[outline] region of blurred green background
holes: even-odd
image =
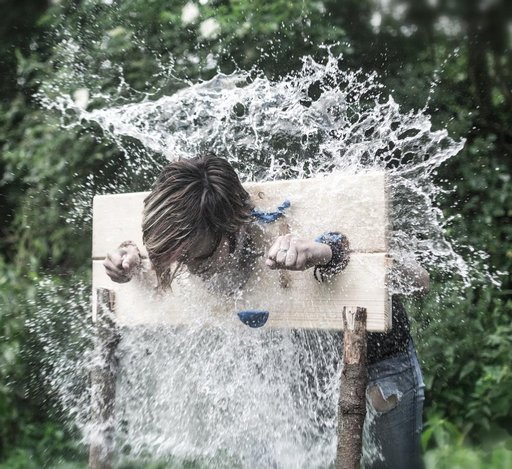
[[[108,92],[119,86],[119,76],[99,73],[105,59],[123,66],[123,74],[132,90],[171,93],[175,84],[160,73],[159,61],[176,59],[175,68],[182,77],[209,78],[216,72],[208,64],[208,54],[214,53],[222,70],[232,71],[234,62],[247,69],[255,65],[274,79],[300,67],[302,55],[321,56],[320,44],[338,43],[334,50],[345,53],[344,67],[378,72],[386,89],[405,110],[427,107],[435,128],[447,128],[454,139],[467,138],[464,150],[443,167],[437,176],[440,184],[456,190],[443,197],[441,208],[452,220],[447,229],[452,238],[488,252],[490,269],[505,272],[501,289],[483,280],[470,289],[448,295],[436,287],[452,279],[434,277],[433,293],[411,306],[416,337],[427,385],[423,447],[428,468],[512,468],[512,285],[508,274],[512,261],[512,183],[512,5],[506,1],[421,0],[406,2],[396,0],[252,1],[207,0],[186,2],[182,0],[52,0],[0,0],[2,15],[0,22],[0,149],[0,468],[83,467],[87,454],[76,442],[77,435],[63,425],[58,401],[42,383],[50,365],[37,333],[27,326],[42,305],[61,315],[60,334],[66,338],[66,291],[89,278],[91,224],[86,218],[65,223],[83,187],[90,187],[90,173],[99,187],[130,171],[120,150],[89,125],[62,130],[60,115],[41,108],[33,94],[52,84],[69,93],[93,85],[80,81],[84,75],[74,70],[63,71],[72,43],[62,41],[71,38],[80,46],[73,66],[99,76],[95,85]],[[54,288],[50,307],[38,284],[43,276]]]

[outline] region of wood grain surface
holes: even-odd
[[[257,208],[272,211],[287,198],[291,203],[284,220],[292,234],[313,238],[326,231],[339,231],[347,235],[351,244],[351,260],[345,271],[330,281],[321,284],[314,279],[312,269],[304,272],[287,272],[286,288],[280,274],[265,267],[263,255],[259,260],[247,284],[235,295],[213,293],[206,288],[204,282],[185,271],[176,279],[171,291],[163,295],[156,292],[154,277],[150,269],[126,284],[114,284],[106,275],[101,262],[107,253],[126,240],[132,240],[138,244],[143,254],[141,226],[143,201],[147,193],[138,193],[98,196],[94,198],[93,215],[93,288],[104,287],[116,292],[116,314],[120,325],[155,324],[159,323],[180,324],[195,321],[207,322],[220,319],[236,327],[244,327],[237,318],[236,311],[251,309],[264,309],[270,313],[266,327],[342,329],[342,308],[363,307],[367,309],[367,330],[372,331],[385,331],[391,327],[390,302],[387,285],[387,275],[391,261],[388,255],[388,203],[385,172],[374,172],[355,176],[333,175],[324,178],[245,184]],[[278,222],[265,226],[267,243],[282,230]]]

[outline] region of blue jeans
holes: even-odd
[[[366,395],[367,401],[367,415],[365,423],[365,435],[366,441],[363,461],[365,468],[414,469],[423,467],[420,446],[420,439],[422,428],[422,416],[424,396],[424,384],[414,345],[411,341],[406,352],[396,356],[385,359],[368,367],[368,382]]]

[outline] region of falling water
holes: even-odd
[[[484,255],[475,251],[472,258],[463,258],[446,235],[447,221],[436,202],[443,191],[435,182],[436,170],[459,152],[465,142],[452,140],[445,130],[434,130],[425,110],[402,112],[393,98],[385,93],[376,76],[343,69],[342,59],[327,50],[322,64],[305,56],[301,70],[273,82],[260,73],[239,70],[229,75],[219,73],[209,81],[182,84],[178,92],[157,98],[145,95],[130,103],[90,109],[73,95],[41,95],[43,106],[61,111],[64,127],[94,123],[126,153],[126,166],[142,179],[166,162],[208,150],[231,161],[244,182],[309,177],[340,171],[350,175],[377,169],[387,169],[392,203],[391,253],[398,266],[417,262],[428,270],[459,277],[468,286],[476,270],[474,261]],[[175,328],[124,328],[118,354],[120,363],[116,408],[116,446],[119,454],[128,459],[197,462],[208,467],[328,467],[335,458],[336,403],[338,398],[340,338],[337,333],[251,329],[220,322],[214,329],[197,324]],[[51,357],[60,364],[49,381],[53,383],[75,424],[83,430],[85,443],[94,433],[94,425],[88,421],[88,387],[66,386],[70,381],[70,367],[86,373],[91,351],[79,358]],[[399,267],[391,272],[391,293],[410,295],[415,289],[401,276]],[[118,188],[94,186],[92,181],[88,192],[114,192]],[[366,459],[376,458],[379,449],[367,444]],[[87,99],[109,102],[108,97],[91,94]],[[137,153],[132,155],[133,141],[137,142]]]

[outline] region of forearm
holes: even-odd
[[[332,257],[332,250],[330,246],[326,244],[315,242],[313,245],[312,249],[311,262],[311,266],[322,265],[326,265],[331,261]]]

